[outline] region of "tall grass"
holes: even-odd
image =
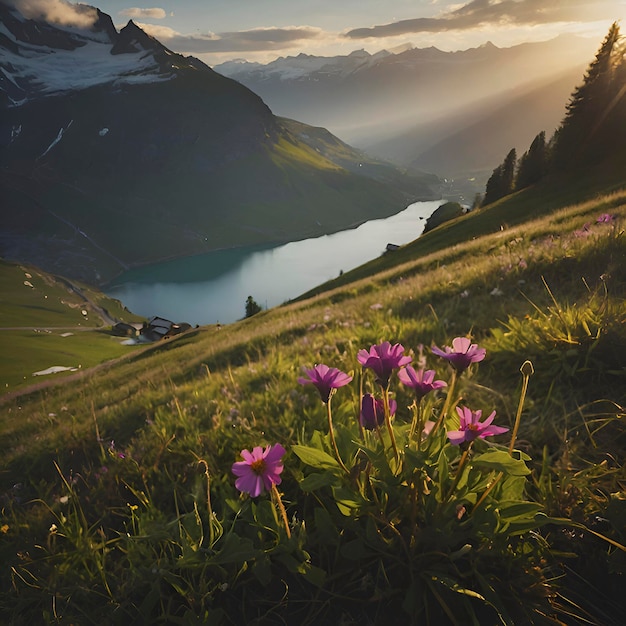
[[[385,257],[382,271],[229,326],[202,328],[195,336],[169,343],[74,383],[29,394],[3,404],[0,543],[1,613],[8,622],[95,623],[267,623],[382,622],[386,619],[459,623],[472,614],[476,623],[549,623],[622,623],[626,499],[623,457],[626,375],[623,356],[626,345],[626,247],[623,233],[626,193],[577,204],[527,222],[416,256]],[[486,360],[458,381],[455,402],[496,409],[499,424],[513,428],[521,389],[520,366],[529,358],[534,366],[515,444],[517,459],[529,467],[527,478],[507,482],[526,507],[509,511],[545,519],[514,536],[506,534],[438,544],[446,566],[436,574],[440,556],[415,554],[430,578],[417,578],[393,529],[332,509],[330,492],[351,509],[349,493],[334,488],[335,478],[308,478],[310,471],[291,448],[298,445],[326,449],[327,416],[314,392],[296,383],[302,367],[325,363],[356,376],[332,410],[339,448],[362,478],[368,463],[384,463],[374,443],[362,454],[355,451],[361,375],[356,359],[359,350],[384,340],[402,343],[415,360],[437,368],[429,347],[468,333],[488,350]],[[281,488],[293,537],[289,538],[271,499],[238,496],[229,469],[241,450],[279,442],[288,449]],[[411,422],[412,395],[400,385],[392,391],[398,406],[398,438],[401,442]],[[450,483],[441,482],[446,494],[466,487],[458,458],[446,451]],[[383,473],[376,478],[391,496],[405,483]],[[430,417],[442,409],[441,397],[424,404]],[[484,492],[488,487],[491,474],[471,475]],[[595,222],[606,211],[617,217],[609,224]],[[409,580],[416,597],[430,600],[408,601]],[[400,529],[407,516],[387,519]],[[422,532],[436,528],[423,521]],[[365,391],[376,389],[364,378]]]

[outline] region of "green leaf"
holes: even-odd
[[[243,562],[253,558],[258,554],[255,549],[251,540],[245,538],[241,538],[233,533],[229,533],[224,539],[219,547],[219,552],[210,560],[215,564],[234,564]]]
[[[305,579],[310,583],[319,588],[323,587],[326,579],[326,571],[321,568],[314,566],[310,564],[306,563],[303,568],[302,574]]]
[[[449,466],[447,457],[444,450],[439,454],[438,465],[438,474],[439,472],[438,486],[439,488],[436,497],[438,501],[442,501],[445,496],[446,491],[446,487],[449,477]]]
[[[524,476],[531,473],[524,461],[512,458],[506,451],[498,450],[491,450],[475,457],[472,461],[473,467],[480,467],[492,470],[497,470],[509,475],[518,476]]]
[[[535,515],[543,509],[543,505],[533,502],[524,501],[512,502],[508,502],[500,502],[497,506],[500,518],[507,521],[522,520],[522,519],[533,520],[535,519]]]
[[[346,542],[341,546],[340,551],[341,555],[347,559],[355,561],[359,561],[364,558],[370,556],[371,552],[360,537],[356,539]]]
[[[299,445],[294,445],[291,449],[300,459],[304,463],[314,468],[325,470],[333,470],[339,473],[341,469],[337,461],[332,456],[321,450],[307,446]]]
[[[269,585],[272,579],[272,574],[271,561],[267,555],[263,555],[254,562],[252,569],[252,573],[263,586]]]
[[[303,492],[311,492],[326,486],[337,484],[337,479],[336,475],[329,472],[322,473],[312,473],[301,480],[299,484]]]
[[[355,511],[362,507],[365,502],[358,492],[353,491],[345,487],[333,487],[333,493],[335,502],[341,513],[346,516],[352,515]]]
[[[464,595],[478,599],[484,602],[486,601],[483,595],[475,591],[462,586],[458,581],[446,575],[434,574],[431,577],[432,581],[440,583],[452,591]]]
[[[316,507],[314,513],[315,527],[319,536],[319,541],[325,545],[335,546],[339,545],[340,539],[340,535],[330,515],[326,509],[320,507]]]

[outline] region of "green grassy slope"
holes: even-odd
[[[519,394],[519,366],[528,358],[535,364],[519,435],[520,446],[531,458],[532,475],[528,494],[546,513],[592,525],[605,518],[602,533],[621,545],[626,538],[614,521],[626,475],[621,456],[625,439],[626,371],[622,355],[626,349],[626,189],[580,198],[573,186],[530,190],[467,218],[445,225],[417,241],[351,274],[348,285],[328,285],[318,294],[222,328],[204,327],[194,336],[169,343],[73,382],[37,391],[3,403],[0,442],[4,451],[0,487],[6,501],[42,497],[57,512],[63,512],[63,483],[55,478],[54,461],[65,476],[76,476],[86,522],[110,540],[106,569],[111,601],[97,574],[76,574],[77,582],[90,606],[107,616],[107,601],[135,619],[142,608],[128,588],[129,580],[144,590],[155,561],[175,583],[162,592],[174,603],[164,610],[180,616],[186,603],[208,601],[243,620],[245,588],[233,582],[232,597],[212,589],[201,601],[180,586],[193,579],[193,558],[185,552],[185,570],[172,543],[161,544],[162,535],[193,517],[193,504],[206,488],[197,462],[205,463],[219,517],[239,508],[229,469],[242,448],[279,442],[287,448],[307,440],[315,429],[325,430],[326,416],[312,390],[296,384],[302,366],[323,363],[356,374],[356,352],[382,340],[401,343],[417,360],[422,353],[429,366],[445,372],[427,348],[468,333],[487,350],[487,358],[460,389],[465,402],[497,410],[499,424],[512,426]],[[560,531],[545,534],[555,552],[539,570],[552,596],[551,614],[562,618],[572,612],[593,623],[618,624],[622,611],[620,553],[587,532],[572,538]],[[54,580],[67,585],[35,557],[24,566],[15,552],[36,543],[44,544],[54,516],[43,506],[20,508],[9,507],[0,544],[3,583],[11,577],[6,567],[27,568],[37,582],[34,588],[20,584],[3,598],[7,616],[40,615]],[[330,578],[323,592],[307,586],[289,591],[308,619],[325,615],[339,619],[325,599],[342,595],[341,612],[354,620],[401,603],[382,596],[366,606],[348,585],[359,582]],[[300,515],[315,503],[301,497],[295,456],[288,452],[282,486],[289,515]],[[356,418],[359,385],[344,389],[334,415],[338,428]],[[285,588],[261,587],[255,597],[254,584],[247,591],[268,607],[281,605]],[[114,551],[120,528],[139,533],[132,554]],[[66,586],[57,600],[69,615],[85,604]],[[89,549],[68,546],[55,557],[57,563],[79,562]],[[405,389],[397,389],[398,421],[406,420],[410,397]],[[596,223],[603,212],[614,216],[612,223]],[[19,495],[11,491],[17,479],[25,485]],[[511,592],[528,593],[509,580]],[[102,478],[102,464],[107,466],[108,478]]]
[[[621,189],[626,185],[626,152],[610,161],[599,164],[594,168],[568,175],[553,176],[532,187],[516,193],[486,207],[444,224],[406,245],[391,255],[384,255],[306,293],[301,297],[306,298],[375,274],[398,265],[406,261],[461,244],[485,234],[501,232],[566,206],[590,201],[599,209],[609,211],[614,203],[619,201],[609,197],[601,201],[597,199],[613,191]]]
[[[89,286],[58,277],[31,266],[10,263],[0,260],[0,333],[3,349],[0,358],[0,393],[9,392],[34,382],[33,373],[55,366],[74,368],[86,368],[125,354],[133,348],[120,345],[120,340],[100,331],[111,326],[99,313],[102,308],[112,318],[129,322],[143,319],[123,308],[120,302],[107,297]],[[66,376],[61,372],[52,376]]]

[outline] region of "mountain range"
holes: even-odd
[[[301,54],[294,57],[282,57],[265,65],[237,60],[217,65],[213,69],[243,83],[261,96],[275,112],[307,123],[324,126],[347,141],[378,157],[388,159],[404,167],[421,167],[445,177],[477,177],[483,186],[488,174],[512,145],[524,150],[538,131],[544,129],[550,134],[561,120],[569,94],[580,80],[597,43],[574,35],[562,35],[552,40],[500,48],[489,42],[477,48],[448,52],[433,48],[408,48],[371,54],[361,49],[345,56],[319,57]],[[494,116],[499,118],[494,128]]]
[[[438,198],[438,178],[429,174],[408,175],[347,145],[324,130],[277,118],[259,96],[239,83],[217,73],[197,59],[173,53],[131,21],[118,32],[109,16],[87,5],[75,5],[81,24],[61,24],[26,16],[6,2],[0,4],[0,186],[4,217],[0,232],[0,254],[5,258],[26,261],[63,275],[101,284],[128,267],[225,247],[282,242],[331,232],[399,211],[413,200]]]

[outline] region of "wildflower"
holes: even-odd
[[[459,445],[464,442],[470,442],[477,438],[483,438],[490,436],[498,435],[508,431],[508,427],[502,427],[491,425],[497,411],[493,411],[482,423],[480,420],[482,414],[482,410],[472,411],[466,407],[457,407],[457,412],[460,418],[460,426],[459,430],[449,431],[447,433],[448,438],[452,444]]]
[[[477,344],[472,344],[468,338],[464,337],[456,337],[452,342],[452,348],[445,346],[445,352],[436,346],[432,347],[432,352],[436,355],[448,360],[455,369],[460,373],[467,369],[471,363],[481,362],[485,357],[487,351],[483,348],[478,348]]]
[[[584,224],[582,228],[574,231],[574,236],[578,238],[588,237],[591,233],[590,226],[592,225],[588,222]]]
[[[422,434],[422,439],[424,439],[429,436],[432,431],[434,426],[435,426],[435,422],[431,420],[426,420],[423,427]]]
[[[607,213],[604,213],[599,216],[598,217],[596,221],[598,223],[613,223],[615,220],[615,216]]]
[[[418,400],[422,398],[431,391],[447,386],[447,382],[440,380],[434,381],[436,371],[420,369],[416,371],[412,366],[409,365],[405,368],[401,369],[398,373],[398,377],[401,383],[406,386],[414,389],[416,396]]]
[[[388,340],[378,345],[372,345],[369,351],[361,349],[356,357],[363,367],[372,369],[375,372],[377,381],[381,386],[387,388],[391,374],[394,369],[404,366],[411,362],[412,358],[408,356],[403,355],[404,347],[398,343],[392,346]]]
[[[368,430],[374,430],[383,424],[385,419],[384,400],[374,398],[371,394],[364,394],[362,398],[359,420],[361,426]],[[390,416],[394,416],[397,409],[397,404],[395,400],[391,399],[389,401]]]
[[[317,364],[314,368],[310,369],[303,368],[308,378],[302,377],[298,378],[299,384],[313,384],[317,388],[324,403],[328,403],[333,390],[346,385],[352,381],[352,377],[336,368],[329,367],[323,364]]]
[[[241,455],[244,460],[233,464],[232,469],[233,474],[238,477],[235,482],[236,488],[243,493],[247,493],[252,497],[257,497],[266,490],[270,491],[273,485],[277,485],[281,483],[280,475],[284,469],[282,458],[287,451],[279,444],[267,446],[264,451],[260,446],[254,447],[252,451],[242,450]]]
[[[495,287],[490,293],[491,296],[495,296],[498,297],[503,295],[503,291],[497,287]]]
[[[469,297],[470,294],[469,290],[466,289],[459,294],[459,295],[461,298],[465,298]]]

